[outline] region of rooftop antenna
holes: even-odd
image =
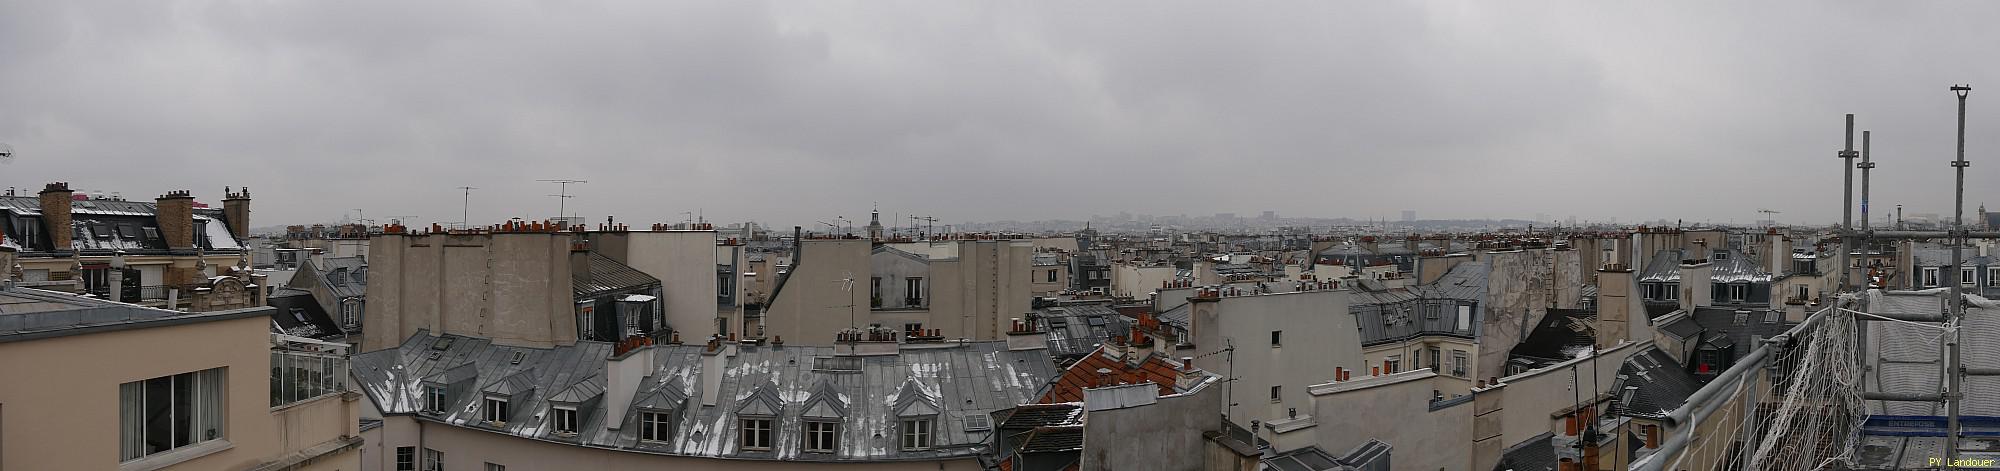
[[[400,216],[391,216],[390,220],[392,224],[403,225],[407,225],[406,222],[407,221],[420,217],[415,215],[404,215]]]
[[[568,194],[566,190],[568,184],[579,184],[588,183],[588,181],[572,179],[542,179],[538,182],[555,183],[559,185],[559,194],[555,195],[546,195],[559,198],[559,211],[557,216],[567,218],[566,207],[566,200],[575,196]]]
[[[841,289],[850,295],[849,303],[846,307],[848,308],[850,316],[850,329],[857,328],[855,317],[855,302],[852,287],[854,283],[853,273],[850,271],[844,271],[843,278],[834,281],[841,284]]]
[[[462,186],[457,188],[463,190],[462,212],[462,216],[460,224],[460,228],[469,228],[469,194],[471,190],[479,189],[476,187]]]
[[[1758,209],[1757,212],[1763,215],[1763,219],[1760,221],[1767,227],[1775,225],[1775,220],[1771,215],[1783,213],[1781,211],[1766,209]]]
[[[1966,303],[1962,293],[1963,280],[1955,280],[1951,284],[1950,316],[1947,322],[1947,332],[1949,355],[1948,377],[1949,383],[1943,397],[1947,403],[1948,415],[1948,428],[1945,463],[1957,463],[1962,425],[1960,419],[1960,409],[1963,393],[1962,385],[1965,372],[1962,361],[1962,331],[1959,327],[1962,322]],[[1956,159],[1950,164],[1956,171],[1955,213],[1951,235],[1953,267],[1963,267],[1963,249],[1967,235],[1963,222],[1965,169],[1970,165],[1965,159],[1966,102],[1971,88],[1967,85],[1954,85],[1950,89],[1958,99],[1958,126]]]

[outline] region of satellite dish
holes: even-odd
[[[6,143],[0,141],[0,164],[8,164],[12,162],[14,158],[14,150],[12,146]]]

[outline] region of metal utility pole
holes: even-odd
[[[557,216],[565,218],[568,217],[566,210],[566,200],[575,197],[567,193],[566,189],[568,184],[577,184],[588,183],[588,181],[571,179],[542,179],[538,182],[555,183],[559,185],[559,194],[555,195],[546,195],[559,198],[559,211]]]
[[[479,188],[467,186],[456,187],[463,190],[462,215],[460,226],[462,228],[469,228],[469,192]]]
[[[1841,228],[1842,251],[1840,255],[1840,269],[1839,284],[1841,292],[1851,287],[1849,278],[1851,261],[1853,230],[1852,219],[1854,202],[1853,187],[1853,171],[1855,167],[1854,159],[1860,156],[1854,147],[1854,115],[1850,113],[1845,115],[1845,147],[1837,154],[1845,162],[1843,166],[1845,175],[1843,205],[1843,222]]]
[[[1948,383],[1944,398],[1947,404],[1948,426],[1945,461],[1947,468],[1957,469],[1961,429],[1960,412],[1964,371],[1961,355],[1961,327],[1965,306],[1962,290],[1964,280],[1955,280],[1951,286],[1946,338],[1948,343],[1949,368],[1946,375]],[[1970,165],[1965,159],[1965,134],[1966,100],[1971,89],[1968,85],[1955,85],[1949,89],[1958,97],[1958,126],[1956,159],[1950,165],[1956,169],[1956,189],[1954,221],[1950,239],[1952,246],[1952,269],[1954,274],[1962,274],[1962,254],[1966,236],[1962,218],[1965,169]]]

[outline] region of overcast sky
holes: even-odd
[[[1390,217],[1411,208],[1424,218],[1551,217],[1752,221],[1764,207],[1790,222],[1838,220],[1842,112],[1875,132],[1876,212],[1949,212],[1955,105],[1949,84],[1972,83],[1968,208],[2000,201],[1991,184],[2000,171],[2000,119],[1999,2],[1776,3],[1772,2],[1314,2],[1240,4],[1211,2],[498,2],[89,2],[0,0],[0,141],[15,146],[18,159],[0,168],[0,186],[37,187],[50,180],[142,199],[183,188],[212,203],[226,185],[252,187],[256,226],[406,215],[425,221],[458,221],[462,186],[472,186],[473,222],[554,215],[556,188],[535,179],[583,178],[569,204],[591,220],[676,221],[696,210],[721,223],[752,220],[786,226],[842,216],[863,220],[872,201],[887,214],[932,214],[947,222],[1070,218],[1124,211],[1159,214],[1277,211],[1285,216]]]

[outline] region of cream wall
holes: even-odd
[[[716,275],[718,256],[715,230],[604,233],[592,234],[592,237],[611,237],[603,248],[623,245],[621,256],[605,255],[659,279],[662,285],[662,304],[668,324],[690,342],[717,334],[718,282]]]
[[[1230,389],[1231,401],[1239,405],[1228,411],[1234,423],[1247,428],[1251,420],[1266,421],[1284,416],[1289,408],[1309,409],[1311,402],[1306,388],[1332,379],[1336,367],[1355,368],[1363,362],[1355,318],[1348,314],[1350,293],[1341,289],[1219,298],[1213,301],[1195,300],[1192,310],[1193,334],[1197,348],[1196,366],[1205,370],[1232,374],[1239,380],[1222,385]],[[1270,332],[1282,330],[1280,346],[1270,344]],[[1270,386],[1280,386],[1280,401],[1270,401]],[[1222,350],[1233,343],[1235,350],[1233,355],[1206,354]]]
[[[393,348],[422,328],[436,334],[458,334],[492,339],[495,344],[541,348],[576,342],[570,258],[571,233],[499,233],[474,235],[380,235],[373,238],[370,278],[366,291],[369,319],[364,324],[361,352]]]
[[[237,319],[0,343],[0,371],[0,425],[0,437],[5,437],[4,451],[0,451],[0,467],[9,470],[117,469],[119,465],[119,384],[226,366],[225,437],[233,447],[168,468],[195,470],[249,468],[354,432],[356,407],[349,397],[329,396],[276,411],[269,408],[269,317],[253,316]],[[313,465],[325,469],[358,469],[359,455],[351,450],[325,458]]]
[[[764,317],[767,334],[785,336],[788,343],[807,345],[831,345],[835,333],[850,326],[849,303],[854,304],[853,323],[861,327],[875,322],[896,330],[905,322],[922,322],[926,328],[942,329],[945,337],[991,340],[1002,339],[1009,318],[1023,316],[1030,310],[1031,296],[1029,282],[1031,245],[1023,241],[959,241],[935,244],[916,252],[933,254],[928,263],[929,309],[900,311],[869,309],[869,281],[873,274],[872,244],[865,240],[807,240],[802,246],[802,255]],[[851,277],[854,281],[853,292],[843,291],[841,280]]]
[[[1396,469],[1431,470],[1491,469],[1471,467],[1472,404],[1463,403],[1433,411],[1429,407],[1434,391],[1442,391],[1447,399],[1453,395],[1449,387],[1457,382],[1425,371],[1412,371],[1393,375],[1313,386],[1310,410],[1318,425],[1298,432],[1329,453],[1341,454],[1374,438],[1390,445]]]
[[[1172,266],[1140,266],[1127,263],[1114,263],[1111,268],[1111,286],[1113,295],[1138,297],[1159,289],[1163,282],[1174,279],[1177,269]]]

